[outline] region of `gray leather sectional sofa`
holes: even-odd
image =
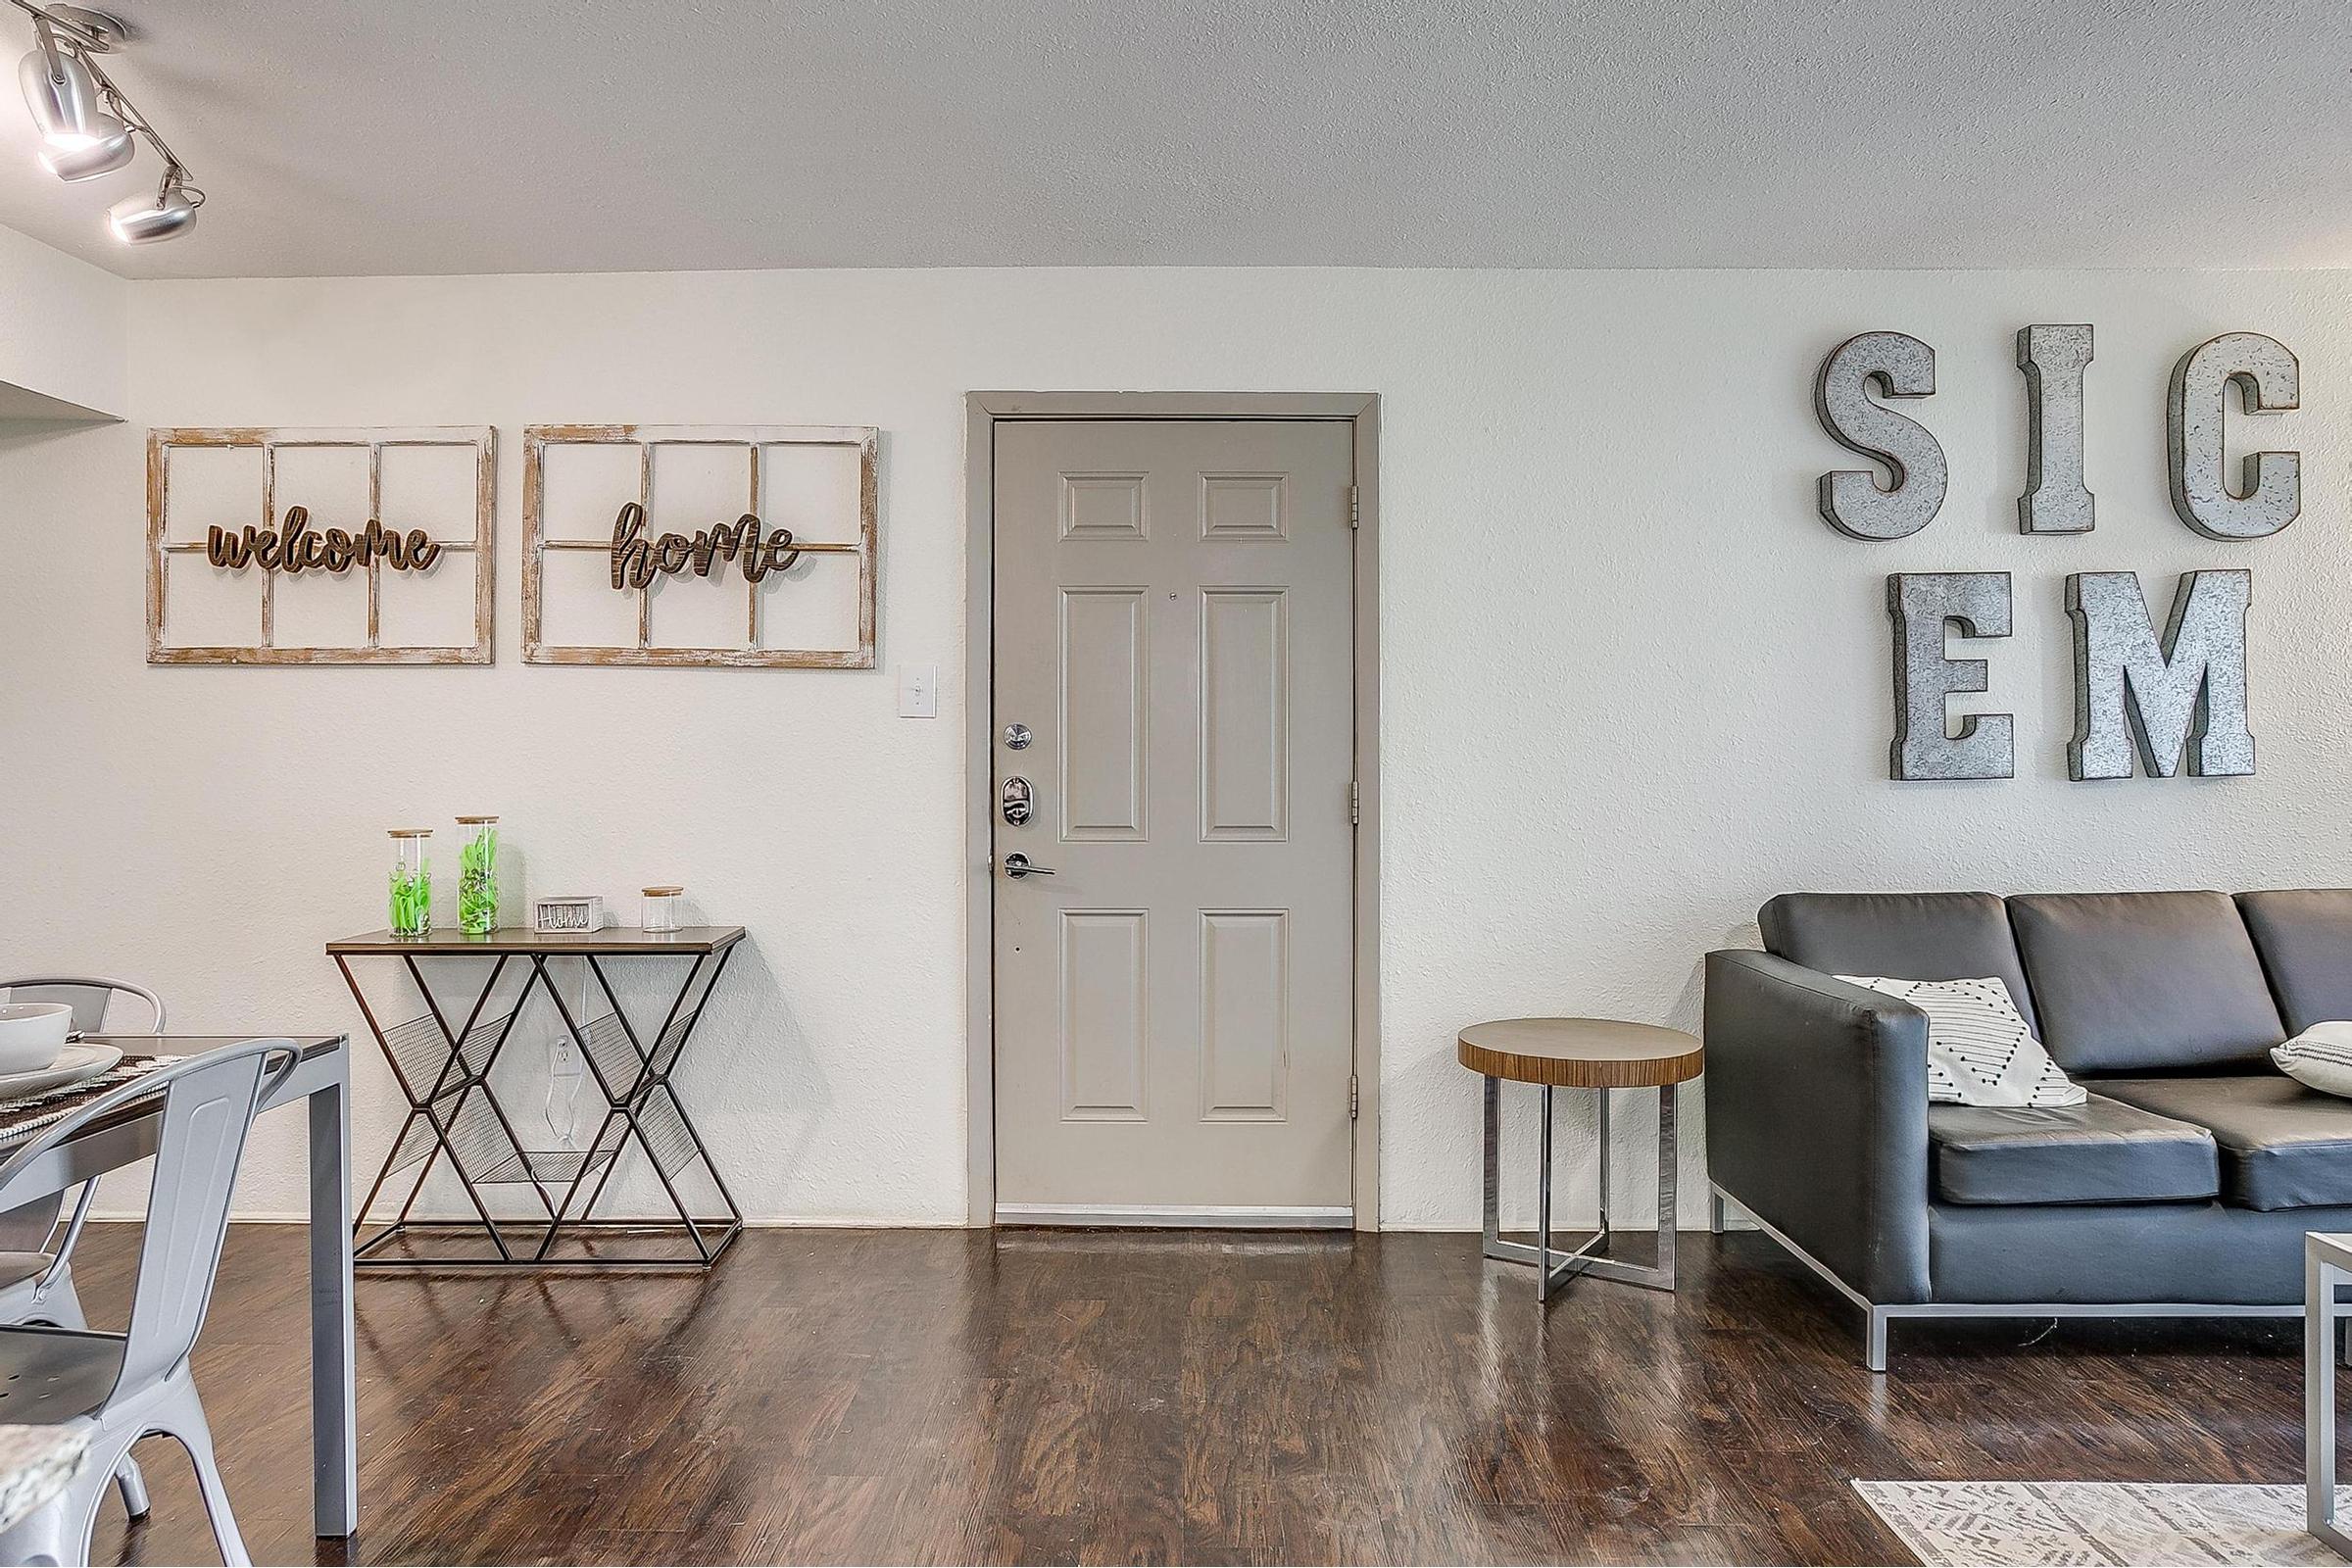
[[[2283,1315],[2301,1310],[2303,1233],[2352,1230],[2352,1102],[2305,1089],[2275,1068],[2268,1050],[2317,1021],[2352,1019],[2352,889],[2247,893],[2182,892],[1997,897],[1985,893],[1781,895],[1759,913],[1765,949],[1708,955],[1704,1010],[1707,1144],[1719,1227],[1727,1197],[1867,1313],[1867,1364],[1884,1371],[1890,1319],[1929,1316]],[[2056,1061],[2090,1093],[2086,1105],[2066,1109],[1997,1109],[1928,1103],[1925,1014],[1907,1003],[1834,979],[1838,973],[1928,980],[2000,976]]]

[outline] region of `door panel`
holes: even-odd
[[[1145,964],[1148,948],[1145,910],[1065,911],[1060,918],[1060,970],[1062,1005],[1058,1038],[1063,1059],[1062,1114],[1066,1120],[1144,1120],[1148,1026]]]
[[[1288,910],[1204,911],[1201,916],[1202,1098],[1200,1114],[1206,1120],[1283,1120],[1290,1071],[1286,1023],[1289,1011]]]
[[[1060,661],[1061,837],[1066,840],[1145,839],[1149,689],[1145,588],[1090,587],[1061,589],[1059,596],[1061,634]]]
[[[1016,774],[1031,785],[1034,818],[994,828],[998,1197],[1006,1209],[1345,1210],[1350,1206],[1353,925],[1353,637],[1352,426],[1346,421],[1040,420],[995,426],[994,788]],[[1011,878],[1002,865],[1015,852],[1055,874]],[[1019,722],[1035,734],[1023,751],[1003,744],[1003,726]]]
[[[1282,589],[1215,588],[1201,594],[1200,748],[1202,841],[1286,838],[1289,802],[1287,593]]]

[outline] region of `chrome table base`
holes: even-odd
[[[2347,1307],[2340,1298],[2341,1288],[2352,1281],[2352,1247],[2340,1236],[2310,1232],[2306,1236],[2305,1471],[2307,1531],[2340,1555],[2352,1559],[2352,1540],[2337,1519],[2336,1414],[2335,1363],[2339,1355],[2338,1329]],[[2341,1347],[2346,1359],[2352,1362],[2352,1343]]]
[[[1538,1269],[1538,1299],[1546,1300],[1572,1278],[1582,1275],[1666,1291],[1675,1289],[1677,1159],[1675,1086],[1658,1089],[1658,1215],[1655,1264],[1643,1265],[1606,1255],[1614,1239],[1609,1217],[1609,1089],[1593,1090],[1598,1099],[1598,1228],[1592,1237],[1573,1250],[1552,1247],[1553,1087],[1542,1086],[1537,1244],[1501,1240],[1499,1220],[1499,1078],[1483,1077],[1483,1255],[1489,1259],[1531,1265]]]

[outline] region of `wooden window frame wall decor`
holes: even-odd
[[[147,660],[150,664],[271,665],[276,664],[489,665],[494,659],[496,432],[491,426],[423,426],[375,428],[167,427],[150,430],[147,449]],[[251,646],[166,646],[169,567],[172,557],[207,557],[207,541],[169,538],[170,454],[175,450],[247,448],[264,452],[262,509],[259,527],[282,529],[276,495],[276,452],[282,448],[365,449],[368,454],[368,519],[350,519],[362,527],[380,518],[382,452],[387,448],[470,447],[475,453],[474,520],[469,537],[425,536],[437,552],[470,556],[474,562],[473,639],[467,645],[385,646],[379,642],[383,560],[376,554],[368,555],[367,644],[351,646],[280,646],[273,643],[277,566],[262,564],[261,643]]]
[[[869,426],[687,426],[549,424],[527,426],[524,435],[522,589],[524,662],[567,665],[870,669],[875,667],[878,555],[877,474],[879,430]],[[548,551],[612,551],[611,539],[549,539],[543,514],[545,455],[550,446],[635,445],[641,449],[636,502],[648,518],[646,538],[657,541],[662,533],[651,524],[654,451],[662,446],[745,447],[750,455],[749,515],[760,514],[760,448],[778,446],[830,446],[856,449],[859,458],[858,514],[856,542],[793,540],[796,554],[855,556],[858,566],[858,645],[854,648],[801,650],[759,648],[761,583],[748,581],[745,647],[658,646],[651,642],[651,589],[639,586],[636,645],[549,644],[543,637],[544,563]],[[760,517],[761,531],[773,529],[772,520]],[[736,519],[710,518],[709,524],[733,523]]]

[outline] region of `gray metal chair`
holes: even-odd
[[[180,1061],[104,1094],[23,1146],[0,1165],[0,1208],[8,1207],[11,1188],[36,1178],[35,1164],[89,1125],[144,1099],[163,1098],[150,1199],[128,1329],[122,1334],[30,1326],[0,1328],[0,1422],[86,1425],[92,1439],[88,1462],[63,1494],[0,1537],[0,1560],[21,1563],[85,1563],[99,1502],[133,1442],[155,1433],[174,1437],[190,1454],[220,1551],[226,1564],[249,1563],[217,1464],[207,1423],[187,1363],[212,1297],[242,1152],[269,1078],[293,1067],[297,1049],[286,1039],[246,1041]],[[53,1272],[63,1271],[87,1216],[80,1204],[56,1250]]]
[[[69,1270],[52,1267],[55,1260],[49,1250],[57,1230],[64,1195],[60,1192],[0,1215],[0,1324],[30,1323],[73,1329],[87,1327]],[[73,1008],[73,1028],[79,1032],[163,1033],[166,1007],[155,992],[130,981],[95,977],[29,977],[0,982],[0,1001],[64,1003]],[[136,1461],[125,1457],[118,1474],[124,1504],[133,1519],[149,1513],[149,1498]],[[147,1014],[109,1029],[110,1016],[123,998]],[[80,1201],[87,1202],[92,1193],[86,1186]]]
[[[0,981],[0,1002],[28,1003],[64,1003],[73,1008],[72,1029],[85,1033],[162,1033],[165,1025],[165,1005],[152,990],[128,981],[91,977],[29,977]],[[150,1015],[141,1028],[119,1026],[109,1031],[108,1018],[118,999],[127,998],[144,1006]]]

